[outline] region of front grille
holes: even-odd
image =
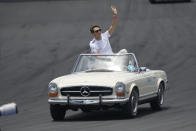
[[[89,94],[85,96],[91,97],[96,96],[105,96],[112,95],[113,89],[111,87],[95,86],[75,86],[73,87],[65,87],[61,89],[61,95],[65,96],[70,95],[68,96],[82,97],[84,96],[82,92],[84,90],[80,90],[83,88],[88,89],[90,90],[87,90]]]

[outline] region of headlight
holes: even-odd
[[[115,87],[117,97],[124,97],[125,95],[125,87],[126,87],[124,83],[120,82],[117,82],[116,86]]]
[[[55,83],[50,83],[49,85],[49,89],[48,93],[49,97],[56,97],[58,95],[58,91],[57,86]]]

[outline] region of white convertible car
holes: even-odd
[[[50,105],[50,111],[51,115],[54,120],[64,120],[66,111],[70,109],[76,111],[80,109],[84,112],[88,112],[94,110],[107,109],[113,107],[119,108],[123,110],[123,113],[133,117],[137,115],[138,104],[150,103],[152,109],[156,110],[160,110],[164,100],[164,92],[167,88],[167,84],[168,80],[165,72],[161,70],[151,70],[144,67],[139,67],[136,57],[133,53],[126,53],[124,54],[101,55],[89,54],[81,54],[78,58],[71,74],[59,77],[53,80],[49,84],[49,92],[48,90],[49,97],[48,101]]]

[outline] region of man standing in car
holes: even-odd
[[[112,24],[108,30],[106,32],[102,33],[101,32],[101,27],[98,25],[93,25],[90,27],[90,31],[94,37],[92,41],[90,41],[89,46],[90,44],[91,52],[91,53],[98,54],[113,54],[113,53],[109,40],[109,38],[112,34],[116,26],[117,16],[117,9],[113,6],[111,6],[111,8],[113,12],[113,19]]]

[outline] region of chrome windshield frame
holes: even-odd
[[[132,55],[136,64],[136,68],[138,73],[139,71],[139,67],[138,62],[134,53],[125,53],[121,54],[80,54],[77,59],[73,67],[72,72],[73,73],[75,73],[76,68],[78,65],[79,61],[82,55],[83,56],[121,56],[128,55]]]

